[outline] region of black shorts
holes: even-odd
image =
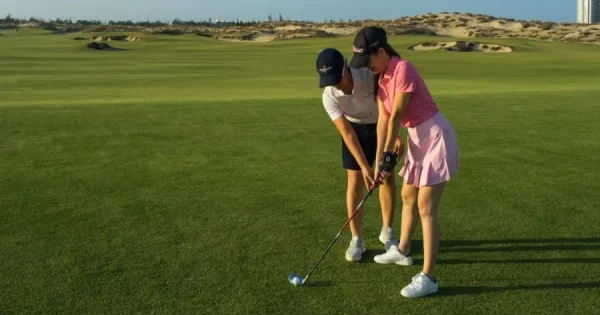
[[[372,166],[376,157],[377,145],[377,124],[359,124],[350,122],[356,134],[369,165]],[[361,169],[358,163],[342,138],[342,157],[343,167],[348,170],[360,171]]]

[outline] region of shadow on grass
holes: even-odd
[[[541,252],[548,251],[583,251],[600,250],[600,238],[596,237],[590,237],[588,238],[565,238],[543,239],[512,239],[490,240],[449,240],[441,241],[440,248],[440,252],[466,253],[489,252],[502,252],[537,251]],[[452,264],[483,263],[595,263],[600,262],[600,259],[586,258],[558,258],[556,259],[520,259],[498,260],[472,260],[454,259],[440,260],[440,263]]]
[[[566,263],[564,264],[574,263],[587,264],[585,263],[596,264],[600,264],[600,258],[549,258],[547,259],[480,259],[439,259],[437,263],[442,264],[509,264],[533,264],[548,263],[555,264]],[[420,262],[422,263],[422,259]]]
[[[510,246],[488,247],[471,247],[449,248],[440,247],[440,252],[499,252],[522,251],[550,251],[563,250],[567,251],[580,250],[600,250],[600,244],[575,244],[553,245],[545,245],[535,245],[531,246],[527,245],[523,246]]]
[[[448,252],[471,252],[536,251],[565,250],[563,251],[595,250],[600,249],[600,238],[558,238],[554,239],[517,239],[495,240],[446,240],[441,242],[441,248]],[[528,284],[504,286],[458,286],[440,287],[439,292],[430,298],[448,296],[471,295],[493,293],[501,293],[509,291],[528,290],[592,289],[600,289],[600,281],[593,282],[534,284]],[[545,259],[539,258],[527,259],[523,258],[512,259],[438,259],[439,264],[512,264],[579,263],[600,264],[600,258],[549,258]],[[373,263],[374,256],[384,253],[384,250],[366,250],[360,263]],[[414,240],[412,246],[412,253],[422,255],[422,241]],[[343,284],[357,284],[372,283],[372,281],[336,281],[336,285]],[[377,280],[377,283],[398,283],[397,279]],[[320,283],[315,283],[314,286],[332,286],[331,281]],[[414,258],[414,265],[423,265],[422,258]],[[549,281],[556,281],[555,278]]]
[[[600,246],[600,237],[589,237],[587,238],[563,238],[541,239],[497,239],[491,240],[441,240],[440,246],[445,248],[469,246],[499,245],[516,244],[535,244],[540,245],[549,244],[564,243],[559,246],[578,246],[583,245],[596,246]],[[583,244],[574,244],[576,243],[585,243]],[[550,245],[554,247],[558,245]]]
[[[366,250],[363,254],[361,260],[356,263],[376,263],[374,262],[374,258],[377,254],[378,255],[385,253],[385,250],[381,249],[382,250]]]
[[[488,240],[442,240],[440,243],[440,253],[474,253],[497,252],[520,252],[573,251],[585,251],[600,250],[600,237],[591,237],[587,238],[564,238],[542,239],[510,239]],[[588,258],[536,258],[528,259],[524,258],[510,259],[447,259],[441,258],[438,260],[439,264],[528,264],[551,263],[559,264],[562,263],[583,263],[600,264],[600,258]],[[422,254],[422,246],[421,241],[413,241],[413,253]],[[415,259],[414,264],[422,264],[422,259]]]
[[[584,283],[554,283],[550,284],[524,285],[518,285],[495,287],[469,286],[469,287],[454,286],[448,287],[440,287],[439,292],[431,297],[434,297],[464,295],[471,295],[491,293],[501,293],[509,291],[524,290],[541,290],[564,289],[586,289],[590,288],[595,289],[600,289],[600,282],[586,282]]]

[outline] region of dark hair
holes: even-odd
[[[390,43],[386,43],[385,45],[380,48],[383,48],[386,53],[391,57],[393,56],[400,57],[400,54],[396,52],[389,44]],[[380,77],[381,74],[375,74],[374,77],[374,97],[376,102],[377,100],[378,92],[379,88],[378,84]]]

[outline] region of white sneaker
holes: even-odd
[[[400,245],[398,240],[394,234],[393,228],[389,227],[391,228],[386,229],[382,229],[382,230],[379,237],[380,242],[384,244],[387,251],[391,246],[396,246]]]
[[[412,278],[411,283],[402,289],[401,295],[408,298],[417,298],[426,296],[438,292],[438,284],[434,282],[427,276],[422,272]]]
[[[374,257],[374,261],[381,264],[394,264],[406,266],[409,266],[413,264],[413,260],[411,256],[406,256],[401,253],[400,252],[397,246],[391,246],[385,254],[378,255]]]
[[[362,255],[366,250],[362,237],[356,236],[357,237],[353,237],[347,250],[345,256],[347,261],[351,262],[355,262],[361,260],[362,256]]]

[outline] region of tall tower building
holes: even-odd
[[[587,24],[600,23],[600,0],[577,0],[577,22],[581,24]]]

